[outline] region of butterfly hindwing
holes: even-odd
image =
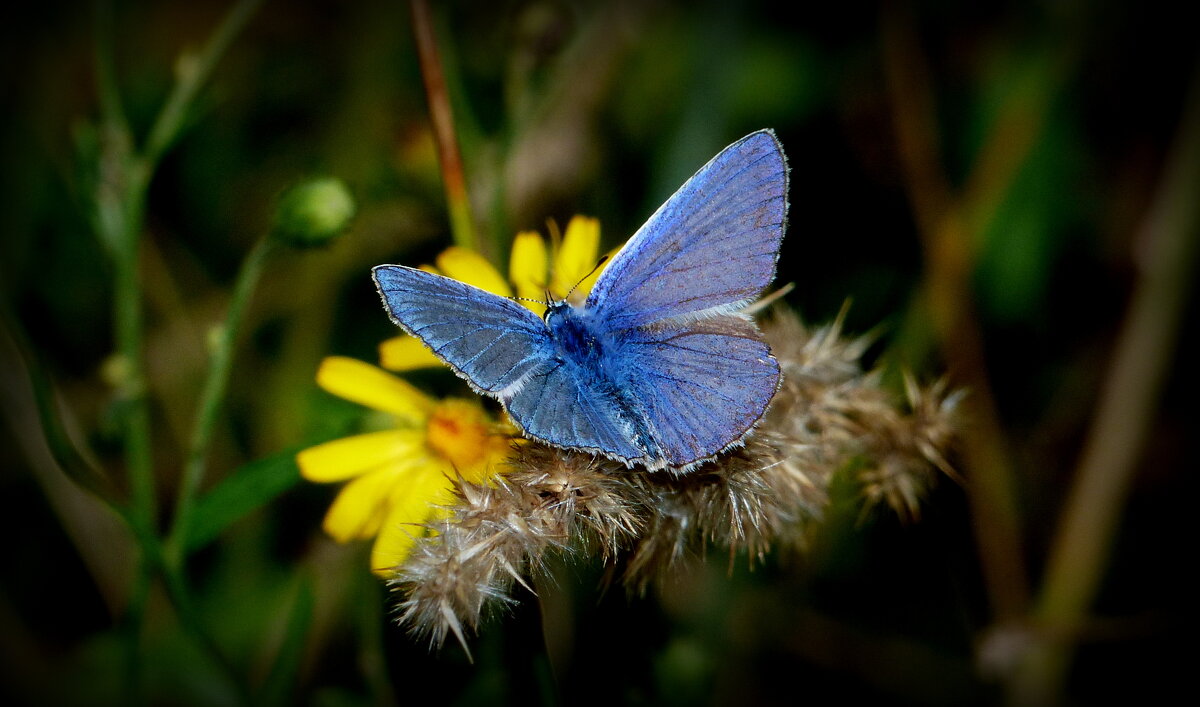
[[[735,309],[757,297],[773,278],[786,220],[787,166],[782,148],[771,131],[758,131],[729,146],[696,173],[634,235],[600,277],[585,304],[607,336],[620,342],[618,369],[627,372],[623,384],[638,405],[654,440],[655,454],[647,465],[681,468],[710,457],[740,440],[763,414],[779,384],[779,368],[753,322],[739,316]]]
[[[534,375],[522,390],[507,406],[508,412],[528,434],[558,446],[582,449],[630,460],[641,456],[642,452],[632,444],[628,430],[621,420],[621,414],[611,399],[596,390],[567,362],[559,363]]]
[[[733,316],[721,316],[680,326],[642,329],[630,333],[626,388],[642,407],[647,424],[660,449],[661,459],[651,460],[649,465],[682,468],[711,456],[737,442],[749,431],[761,416],[778,386],[780,368],[752,322]]]

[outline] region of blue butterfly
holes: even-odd
[[[559,447],[590,451],[632,465],[683,472],[741,442],[761,417],[779,385],[780,369],[753,321],[739,310],[754,300],[773,279],[786,221],[788,170],[782,147],[771,130],[751,133],[723,150],[684,184],[615,255],[582,306],[552,301],[541,319],[519,303],[455,280],[404,266],[383,265],[373,268],[373,277],[393,322],[428,346],[477,391],[498,400],[526,435]]]

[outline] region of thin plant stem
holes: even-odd
[[[212,635],[208,631],[202,618],[194,605],[183,574],[178,568],[171,566],[161,554],[158,558],[168,595],[182,626],[200,645],[234,687],[245,697],[250,693],[248,687],[240,677],[240,671],[238,665],[228,657]]]
[[[96,11],[96,79],[100,95],[103,126],[101,168],[95,196],[94,222],[100,242],[107,247],[113,260],[115,337],[122,375],[115,394],[124,411],[124,449],[131,491],[129,519],[142,551],[125,622],[127,695],[139,697],[141,640],[148,594],[154,575],[164,566],[157,528],[158,513],[153,472],[152,439],[144,351],[144,315],[140,252],[147,190],[158,161],[178,136],[194,98],[227,47],[262,0],[244,0],[235,5],[197,58],[181,63],[175,84],[151,129],[143,152],[137,153],[124,116],[116,76],[112,34],[112,11],[109,3],[99,2]],[[172,593],[185,625],[197,629],[184,594]],[[168,572],[168,585],[176,584]]]
[[[153,470],[152,440],[143,348],[144,327],[139,248],[144,209],[145,180],[143,172],[130,154],[132,146],[127,131],[106,119],[102,160],[113,172],[103,175],[96,194],[98,237],[109,247],[114,267],[114,317],[117,352],[121,374],[115,393],[124,413],[124,452],[130,487],[129,521],[140,550],[134,582],[123,621],[125,694],[133,701],[141,703],[142,675],[141,671],[142,637],[148,596],[155,570],[153,545],[157,542],[157,500]]]
[[[466,179],[457,140],[449,95],[438,50],[429,7],[426,0],[411,0],[413,27],[419,58],[447,201],[452,235],[456,245],[484,252],[475,227],[466,185]]]
[[[276,241],[268,235],[258,242],[246,257],[236,281],[225,321],[218,332],[198,406],[189,448],[177,499],[171,532],[166,544],[166,561],[172,568],[178,568],[182,563],[195,500],[205,474],[207,454],[231,373],[234,353],[245,311],[260,278],[265,264],[276,247]]]
[[[123,670],[122,681],[125,704],[140,704],[145,701],[140,692],[142,684],[142,663],[141,658],[143,619],[154,573],[143,546],[142,555],[139,561],[125,617],[121,624],[123,655]]]
[[[143,334],[142,287],[138,258],[137,239],[130,230],[122,238],[123,247],[117,254],[115,273],[115,315],[117,347],[123,369],[117,395],[125,410],[125,453],[130,479],[132,515],[143,529],[152,532],[156,522],[157,510],[151,441],[151,431],[143,349]],[[135,211],[127,214],[134,226],[140,223],[140,213]]]
[[[286,705],[295,703],[297,689],[301,677],[300,672],[312,628],[315,597],[312,578],[305,573],[298,576],[298,583],[284,630],[283,638],[269,673],[263,683],[253,696],[253,702],[263,705]]]
[[[143,331],[142,280],[139,265],[140,239],[145,207],[145,196],[153,170],[162,153],[176,138],[196,94],[229,44],[260,4],[262,0],[244,0],[233,7],[198,57],[180,72],[175,85],[152,127],[144,152],[138,157],[121,154],[113,155],[109,161],[115,166],[124,168],[124,176],[114,186],[123,192],[117,200],[120,217],[98,221],[117,231],[103,239],[115,246],[115,315],[118,349],[125,371],[119,395],[127,404],[126,456],[131,480],[133,515],[138,522],[152,529],[157,514],[152,469],[150,424],[142,348]],[[113,74],[112,41],[106,35],[105,15],[98,19],[98,78],[107,114],[120,116],[120,103]],[[112,150],[123,151],[129,147],[127,142],[110,143]]]
[[[132,702],[140,702],[141,673],[140,660],[141,634],[146,607],[155,576],[162,576],[167,594],[181,626],[199,645],[234,687],[244,696],[249,694],[247,685],[240,679],[237,665],[227,656],[207,629],[192,600],[182,572],[167,562],[162,544],[156,534],[139,537],[142,554],[130,599],[129,620],[124,622],[126,658],[126,692]]]
[[[574,616],[572,612],[569,584],[564,578],[564,567],[561,561],[549,566],[546,574],[537,574],[532,577],[539,611],[547,669],[547,684],[542,688],[557,696],[558,688],[569,673],[575,626]]]
[[[1200,254],[1200,209],[1195,195],[1200,194],[1200,69],[1197,65],[1187,105],[1161,186],[1141,233],[1141,276],[1136,284],[1083,452],[1053,543],[1035,612],[1039,643],[1022,664],[1011,698],[1014,704],[1051,704],[1061,699],[1078,631],[1093,603],[1105,571],[1132,478],[1155,417],[1155,409],[1165,383]]]
[[[115,53],[113,49],[113,10],[111,0],[101,0],[95,4],[95,55],[96,77],[102,117],[105,124],[128,134],[128,127],[121,100],[115,70]]]
[[[137,238],[127,231],[117,242],[124,244],[117,253],[114,302],[119,356],[125,370],[117,394],[126,407],[124,446],[131,491],[130,508],[131,527],[141,549],[134,586],[126,615],[126,649],[129,662],[126,669],[127,693],[136,697],[140,688],[140,669],[141,637],[149,588],[154,572],[151,546],[156,540],[157,507],[153,469],[150,420],[144,373],[145,369],[142,351],[142,333],[141,284],[138,263]]]
[[[359,589],[369,596],[356,603],[360,608],[356,616],[359,632],[359,660],[371,697],[376,704],[390,704],[396,702],[396,695],[389,678],[384,643],[384,629],[388,624],[380,609],[384,604],[377,595]],[[369,586],[373,593],[378,589],[373,586]]]
[[[228,13],[199,54],[194,56],[186,55],[178,62],[176,81],[172,90],[153,124],[142,152],[142,157],[148,171],[152,171],[161,157],[179,135],[188,112],[197,94],[233,40],[242,30],[264,0],[240,0]]]

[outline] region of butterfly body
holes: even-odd
[[[626,431],[634,446],[647,456],[657,456],[661,451],[646,421],[646,414],[641,403],[627,391],[639,389],[632,379],[635,372],[630,369],[631,358],[625,350],[629,342],[605,329],[602,322],[589,316],[588,308],[574,306],[564,301],[550,304],[544,317],[557,353],[556,359],[569,370],[572,378],[581,382],[583,388],[595,391],[597,397],[610,402],[612,413]]]
[[[726,148],[664,204],[613,259],[584,303],[550,302],[543,319],[514,302],[454,280],[403,266],[378,266],[374,278],[393,321],[424,342],[477,390],[498,400],[527,435],[558,446],[598,453],[631,464],[685,471],[741,441],[762,415],[779,384],[779,368],[753,322],[739,312],[772,280],[786,213],[787,166],[781,148],[771,132],[761,130]]]

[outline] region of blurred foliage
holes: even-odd
[[[169,530],[212,346],[247,255],[271,228],[280,194],[310,176],[333,175],[348,185],[358,209],[349,233],[319,249],[273,252],[247,305],[179,567],[191,608],[162,580],[148,584],[139,636],[129,638],[128,608],[136,599],[137,526],[124,511],[134,495],[122,436],[130,420],[115,332],[121,275],[92,219],[93,197],[109,171],[92,6],[51,2],[17,7],[0,29],[4,111],[0,112],[0,322],[4,425],[0,425],[0,530],[9,538],[0,567],[0,701],[7,703],[299,703],[338,706],[434,699],[446,703],[770,704],[870,700],[908,705],[1003,702],[1006,664],[983,650],[993,622],[963,488],[944,481],[916,524],[862,511],[862,499],[843,493],[804,556],[774,556],[751,572],[744,558],[709,557],[645,598],[600,591],[604,570],[581,557],[482,632],[471,665],[456,645],[431,654],[390,624],[387,592],[366,569],[366,545],[338,546],[322,536],[319,523],[335,489],[298,482],[291,452],[369,426],[358,407],[317,390],[312,377],[322,356],[339,353],[370,361],[394,328],[381,310],[368,271],[379,262],[423,263],[450,242],[447,210],[406,3],[267,2],[234,39],[189,107],[147,186],[137,263],[144,299],[144,350],[157,530]],[[778,279],[798,285],[787,300],[809,320],[829,320],[850,297],[849,331],[880,330],[879,359],[933,378],[945,365],[920,295],[928,267],[888,92],[882,35],[889,15],[871,2],[811,4],[782,10],[770,4],[533,2],[438,3],[433,12],[478,230],[504,254],[514,232],[583,213],[601,218],[605,248],[620,244],[682,181],[724,145],[757,128],[774,127],[791,158],[790,223]],[[1170,164],[1197,58],[1193,24],[1172,3],[1019,3],[983,6],[925,1],[907,9],[935,102],[938,173],[968,195],[981,159],[1010,177],[984,187],[965,218],[976,254],[970,284],[997,410],[1013,461],[1026,562],[1043,566],[1146,251],[1148,213]],[[1197,306],[1187,304],[1162,399],[1148,426],[1092,620],[1083,626],[1067,693],[1074,702],[1185,695],[1196,586],[1181,550],[1197,477],[1185,472],[1196,421]],[[115,79],[136,150],[144,149],[164,99],[229,9],[226,2],[168,3],[134,0],[112,6]],[[458,379],[436,372],[410,378],[438,394],[460,389]]]

